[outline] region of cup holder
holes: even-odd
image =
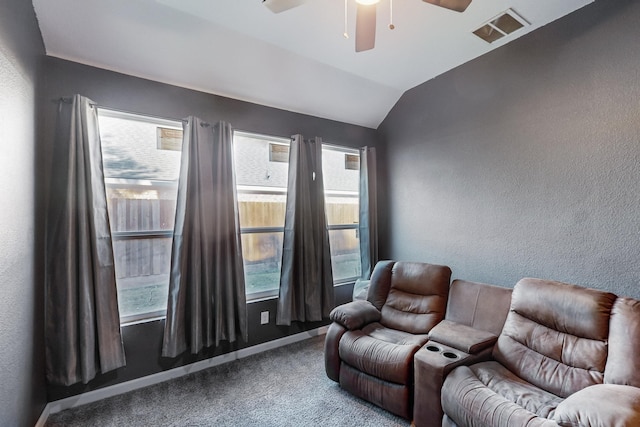
[[[451,349],[447,346],[443,345],[443,346],[437,345],[440,343],[434,342],[430,342],[422,348],[434,354],[432,357],[438,358],[440,356],[446,359],[445,365],[457,360],[466,357],[458,353]],[[434,356],[437,354],[439,356]]]

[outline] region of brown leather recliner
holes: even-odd
[[[450,267],[421,263],[380,261],[372,273],[367,300],[354,301],[335,308],[330,316],[333,321],[328,330],[325,341],[325,366],[328,377],[338,382],[342,388],[391,412],[408,419],[412,418],[413,358],[417,350],[428,341],[428,332],[444,318],[451,276]]]
[[[614,294],[557,282],[537,279],[523,279],[514,287],[509,314],[493,351],[494,360],[456,368],[447,376],[442,389],[443,426],[485,426],[506,427],[529,426],[636,426],[640,425],[640,316],[640,302],[627,298],[617,298]]]

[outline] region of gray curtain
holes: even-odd
[[[233,160],[232,127],[222,121],[213,127],[191,116],[183,126],[183,143],[173,244],[167,314],[163,340],[162,355],[166,357],[175,357],[189,348],[194,355],[204,347],[217,346],[222,339],[233,343],[239,335],[247,342],[247,314],[240,230]]]
[[[368,280],[378,259],[377,208],[377,187],[376,154],[375,148],[369,147],[364,147],[360,149],[360,177],[359,192],[360,196],[359,215],[359,235],[362,279]]]
[[[306,142],[301,135],[294,135],[290,146],[289,167],[282,265],[276,324],[281,325],[290,325],[291,321],[319,321],[327,317],[334,305],[334,294],[329,237],[326,217],[322,165],[322,141],[319,137]]]
[[[120,328],[113,253],[102,165],[102,157],[96,109],[93,102],[84,97],[77,95],[72,98],[59,100],[56,134],[53,144],[51,174],[49,178],[49,196],[45,232],[46,249],[45,310],[46,373],[49,383],[67,385],[79,382],[88,383],[99,371],[104,373],[126,365]]]

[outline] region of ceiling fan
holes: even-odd
[[[356,52],[366,51],[374,48],[375,44],[376,22],[376,12],[377,4],[381,0],[355,0],[357,4],[356,27],[356,37],[355,48]],[[274,13],[279,13],[304,4],[307,0],[262,0],[262,3]],[[472,0],[422,0],[425,2],[448,9],[459,12],[464,12]],[[389,28],[394,29],[393,24],[390,24]],[[348,33],[345,32],[345,38]]]

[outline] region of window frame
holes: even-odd
[[[287,138],[267,135],[239,130],[234,130],[234,145],[236,142],[235,137],[236,135],[249,138],[263,140],[269,144],[269,162],[274,162],[271,158],[271,145],[273,144],[290,146],[291,138]],[[254,194],[285,195],[285,200],[287,193],[287,187],[268,187],[253,185],[242,185],[236,184],[236,190],[238,195],[243,194]],[[281,226],[259,227],[240,227],[241,236],[244,235],[266,233],[284,233],[284,224]],[[265,291],[246,293],[247,302],[252,302],[260,300],[273,298],[279,296],[279,283],[275,289]],[[330,143],[323,142],[322,147],[322,151],[326,150],[338,152],[350,155],[360,156],[360,151],[357,149],[338,145]],[[327,190],[325,185],[324,197],[326,201],[326,197],[357,197],[360,202],[359,189],[356,191],[336,190]],[[358,222],[350,224],[327,224],[327,231],[354,230],[358,239],[359,224]],[[354,283],[359,276],[355,276],[334,280],[334,286]],[[347,168],[345,163],[344,167]]]

